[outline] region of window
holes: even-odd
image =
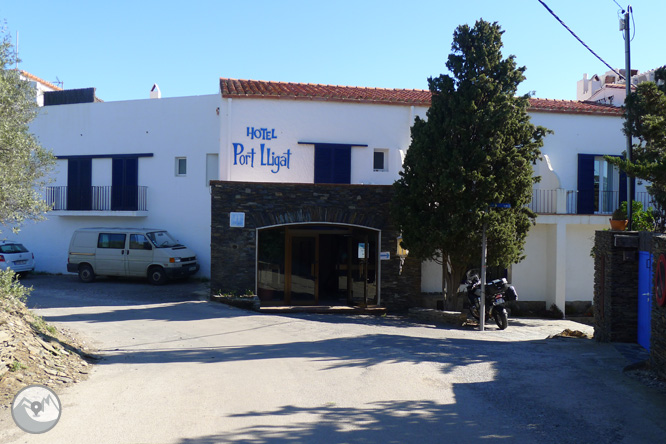
[[[594,160],[594,209],[595,213],[612,213],[619,205],[619,190],[618,186],[619,180],[619,169],[606,161],[603,157],[597,156]]]
[[[378,171],[383,172],[388,171],[388,150],[384,149],[375,149],[373,155],[373,171]]]
[[[219,154],[206,154],[206,178],[205,185],[209,186],[211,180],[219,180]]]
[[[176,176],[186,176],[187,170],[187,158],[185,157],[177,157],[176,160]]]
[[[578,179],[577,214],[597,214],[610,213],[619,206],[620,202],[627,200],[626,175],[605,160],[603,156],[598,155],[578,154]]]
[[[130,234],[130,249],[141,250],[152,250],[151,244],[145,236],[141,234]]]
[[[97,248],[123,249],[125,248],[125,241],[126,235],[118,233],[100,233],[98,240]]]

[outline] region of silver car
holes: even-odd
[[[29,272],[34,270],[35,266],[34,254],[30,252],[20,243],[6,240],[4,241],[0,241],[0,269],[5,269],[10,268],[16,273],[23,276]]]

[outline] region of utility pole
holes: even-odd
[[[631,79],[630,46],[630,28],[629,21],[632,10],[630,4],[624,12],[623,18],[620,22],[620,30],[624,30],[625,50],[625,70],[626,92],[626,98],[628,98],[631,93]],[[633,202],[635,182],[635,178],[631,177],[627,174],[627,208],[628,228],[629,232],[633,230],[633,226],[632,222],[633,216]],[[626,135],[626,142],[627,160],[632,163],[633,157],[632,137],[629,131]]]

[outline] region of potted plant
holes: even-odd
[[[615,231],[624,231],[628,223],[626,211],[626,205],[624,208],[620,207],[615,210],[612,214],[610,219],[611,229]]]

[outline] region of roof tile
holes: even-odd
[[[221,78],[220,83],[222,97],[229,98],[238,97],[253,98],[289,99],[388,104],[416,106],[430,106],[431,93],[427,90],[403,89],[390,89],[313,84]],[[529,111],[536,112],[550,112],[576,114],[583,114],[622,115],[622,109],[614,106],[577,101],[529,98]]]
[[[29,79],[40,83],[56,91],[60,91],[64,90],[62,88],[57,86],[50,82],[48,82],[28,72],[23,70],[19,70],[20,74]]]

